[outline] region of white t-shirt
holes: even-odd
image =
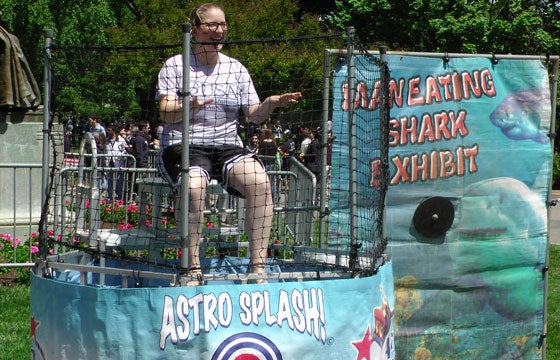
[[[306,137],[302,142],[300,145],[300,153],[302,154],[306,154],[310,143],[311,143],[311,139],[308,137]]]
[[[124,157],[126,145],[126,141],[118,134],[116,139],[107,139],[106,144],[106,151],[108,155],[111,155],[111,157],[107,157],[107,162],[109,166],[111,159],[114,163],[114,167],[124,167],[126,158]]]
[[[211,67],[199,64],[195,56],[191,52],[190,59],[190,88],[191,96],[197,96],[199,102],[212,97],[213,102],[200,108],[190,109],[189,139],[191,144],[202,145],[240,145],[237,134],[237,126],[240,108],[245,111],[249,106],[260,103],[260,101],[251,78],[247,70],[239,61],[220,53],[218,65]],[[172,57],[166,61],[158,76],[158,84],[157,95],[158,99],[164,95],[172,95],[177,96],[178,91],[182,90],[183,66],[181,54]],[[176,112],[177,122],[170,124],[164,124],[161,142],[162,147],[181,142],[182,136],[182,112]]]

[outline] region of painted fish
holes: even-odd
[[[534,88],[523,90],[509,94],[490,115],[490,119],[493,124],[501,130],[504,135],[513,140],[532,140],[536,142],[544,144],[550,141],[540,128],[550,117],[550,94],[548,89],[543,87]]]

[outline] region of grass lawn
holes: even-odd
[[[547,340],[546,353],[547,359],[560,359],[560,245],[552,245],[550,248],[550,253],[548,285],[548,300],[547,305],[548,309],[547,328]]]
[[[2,286],[0,290],[0,360],[31,359],[30,346],[30,295],[28,286]]]
[[[30,332],[29,287],[25,286],[0,286],[0,360],[30,359]],[[547,325],[548,323],[546,354],[548,359],[560,359],[560,245],[552,245],[550,249],[550,256],[548,290],[548,314]]]

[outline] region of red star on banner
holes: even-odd
[[[370,360],[370,356],[371,346],[374,341],[374,339],[370,337],[370,326],[368,325],[367,329],[362,339],[363,340],[352,342],[352,345],[358,350],[358,354],[356,360]]]
[[[32,317],[31,315],[31,337],[34,337],[35,335],[36,330],[40,323],[40,322],[35,320],[33,315]]]

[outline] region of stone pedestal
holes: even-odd
[[[0,112],[0,233],[9,233],[14,234],[14,229],[17,228],[16,234],[22,232],[27,235],[30,231],[36,231],[41,212],[43,133],[43,112],[41,108],[34,112]],[[51,130],[54,136],[60,160],[62,158],[62,134],[60,125],[55,124]],[[51,146],[49,152],[52,160],[53,151]]]

